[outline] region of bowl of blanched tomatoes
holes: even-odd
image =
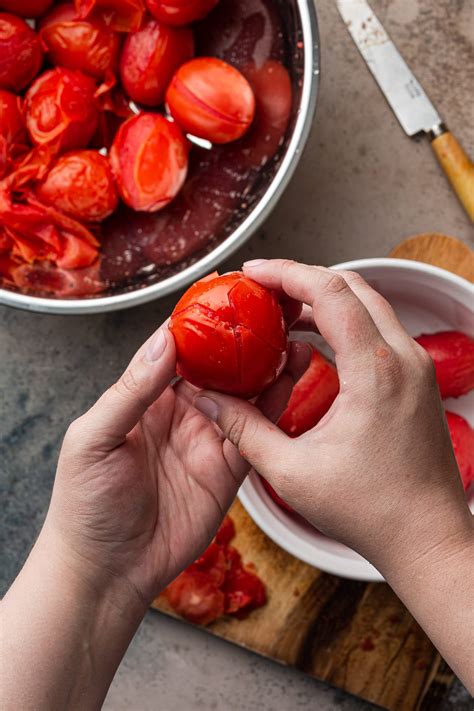
[[[470,508],[474,513],[474,323],[472,313],[474,298],[474,285],[459,276],[433,266],[413,261],[374,258],[359,260],[338,265],[334,268],[356,271],[389,301],[406,329],[429,354],[434,362],[437,381],[444,407],[446,421],[459,471],[451,474],[460,477]],[[356,580],[381,581],[383,577],[368,561],[346,546],[327,537],[307,522],[254,470],[246,479],[239,492],[240,500],[257,525],[275,542],[294,556],[329,573]],[[319,334],[292,334],[295,339],[310,340],[313,350],[309,367],[295,386],[286,409],[278,421],[279,426],[289,437],[298,437],[317,425],[331,407],[339,393],[339,381],[333,352]],[[348,476],[358,476],[358,470],[353,470],[347,461]],[[374,496],[384,496],[383,490],[374,492]]]
[[[68,3],[45,0],[0,0],[0,303],[33,310],[64,313],[98,312],[132,306],[167,294],[203,276],[253,234],[277,200],[293,172],[312,123],[316,99],[319,67],[317,24],[313,4],[300,0],[77,0]]]

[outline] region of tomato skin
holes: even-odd
[[[67,69],[61,67],[47,71],[37,78],[28,91],[25,98],[26,123],[31,140],[36,144],[52,144],[61,150],[86,147],[94,134],[99,119],[94,97],[96,86],[92,78],[80,72]]]
[[[75,7],[71,2],[56,6],[42,21],[39,30],[41,40],[47,52],[47,57],[53,64],[72,69],[77,69],[98,79],[104,78],[107,72],[114,72],[117,66],[120,46],[119,36],[105,24],[101,17],[91,17],[87,19],[78,19]]]
[[[146,0],[146,4],[149,11],[156,19],[166,24],[179,26],[191,23],[204,17],[216,6],[219,0]]]
[[[26,23],[23,19],[7,13],[0,13],[0,88],[18,92],[29,84],[39,71],[43,60],[43,56],[39,40],[36,34]]]
[[[153,212],[161,209],[171,201],[179,191],[186,178],[188,163],[188,145],[178,126],[158,114],[143,113],[129,119],[122,124],[117,132],[110,151],[110,161],[120,194],[125,203],[135,210]]]
[[[196,283],[185,293],[175,308],[171,317],[170,329],[174,336],[177,352],[177,373],[199,388],[207,388],[247,398],[252,398],[274,382],[281,373],[287,358],[287,333],[280,305],[273,293],[237,272],[227,275],[207,278]]]
[[[89,221],[102,221],[114,211],[118,203],[118,196],[109,162],[106,157],[93,150],[84,150],[67,153],[59,158],[40,185],[35,190],[40,200],[52,205],[78,220]]]
[[[213,143],[222,144],[237,140],[247,131],[253,121],[255,110],[255,97],[247,80],[237,69],[221,60],[210,57],[199,57],[181,66],[173,77],[166,93],[166,102],[172,116],[180,124],[184,131]]]
[[[194,42],[192,30],[188,28],[175,28],[169,27],[150,17],[139,31],[130,34],[125,43],[120,62],[120,75],[123,86],[127,94],[133,101],[148,106],[156,106],[162,103],[166,89],[175,71],[179,66],[193,57],[194,51]]]
[[[145,8],[143,0],[75,0],[75,5],[78,15],[81,19],[88,18],[93,11],[102,16],[107,25],[113,30],[120,32],[133,32],[139,29],[142,24],[145,12]]]
[[[53,0],[0,0],[0,9],[4,10],[25,18],[36,18],[42,16],[49,8],[52,4]]]

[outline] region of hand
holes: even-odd
[[[448,434],[431,359],[405,331],[390,305],[357,274],[301,265],[289,261],[277,260],[266,262],[244,265],[244,274],[305,304],[304,321],[309,317],[335,353],[341,388],[332,408],[314,429],[293,440],[289,438],[250,404],[225,395],[202,391],[194,403],[211,418],[261,475],[267,479],[283,499],[321,531],[355,549],[371,561],[389,581],[466,684],[473,686],[474,659],[466,652],[474,649],[474,610],[471,599],[474,582],[474,543],[473,518],[469,511]]]
[[[176,370],[174,340],[165,325],[138,352],[119,381],[108,390],[89,411],[70,426],[63,443],[50,507],[45,526],[45,535],[60,541],[69,565],[75,564],[95,579],[119,581],[132,592],[136,592],[144,607],[188,564],[197,557],[211,540],[250,467],[230,442],[223,438],[218,428],[192,405],[195,388],[182,381],[171,387]],[[304,345],[294,345],[285,373],[257,404],[275,418],[280,414],[285,405],[298,374],[303,372],[309,360],[309,349]]]

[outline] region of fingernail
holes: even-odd
[[[158,360],[163,353],[165,349],[166,343],[166,338],[161,327],[157,332],[152,338],[150,342],[147,347],[146,352],[145,359],[150,362],[154,362]]]
[[[196,408],[212,421],[216,422],[218,417],[219,411],[218,404],[214,401],[207,397],[202,397],[198,396],[194,401],[194,404]]]
[[[252,268],[257,267],[267,262],[269,260],[265,259],[257,259],[253,260],[247,261],[243,263],[243,267],[248,268]]]

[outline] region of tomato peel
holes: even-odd
[[[61,67],[44,72],[30,87],[25,98],[26,124],[33,144],[52,144],[59,150],[63,150],[86,147],[95,132],[98,121],[98,112],[95,100],[96,87],[92,78],[78,71],[67,69]]]
[[[456,459],[464,488],[467,492],[474,480],[474,430],[466,419],[456,413],[446,411],[445,414],[452,443]]]
[[[88,18],[94,10],[103,17],[104,21],[114,30],[120,32],[133,32],[138,30],[141,26],[144,18],[145,8],[143,0],[75,0],[75,6],[78,14],[81,19]]]
[[[273,383],[280,374],[285,364],[287,356],[287,333],[280,305],[273,293],[238,272],[197,282],[181,298],[171,316],[170,329],[174,336],[177,350],[177,369],[179,374],[197,387],[213,389],[247,398],[251,398]]]

